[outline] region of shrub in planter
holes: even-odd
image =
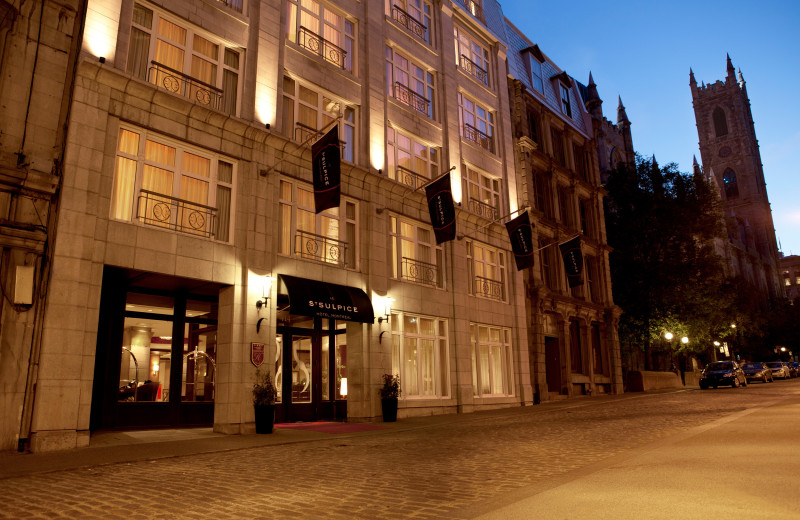
[[[398,399],[401,392],[399,375],[383,374],[382,379],[382,385],[379,392],[381,398],[383,422],[395,422],[397,417]]]
[[[262,379],[260,372],[257,370],[256,375],[257,380],[253,387],[253,401],[255,417],[256,433],[272,433],[274,424],[275,404],[277,397],[277,390],[272,381],[269,373],[265,373]]]

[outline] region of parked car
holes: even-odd
[[[719,361],[710,363],[703,371],[699,383],[701,389],[707,389],[710,387],[716,388],[721,385],[729,385],[734,388],[747,385],[747,379],[743,370],[736,361]]]
[[[790,373],[790,377],[793,378],[798,377],[798,370],[796,366],[791,362],[787,362],[786,364],[788,369]]]
[[[800,362],[794,361],[792,362],[787,363],[790,367],[791,368],[793,367],[797,373],[798,376],[800,376]]]
[[[771,370],[773,375],[773,378],[788,379],[791,377],[789,369],[785,362],[778,361],[774,361],[766,363]]]
[[[748,382],[753,381],[761,381],[765,383],[774,381],[772,371],[764,362],[752,362],[741,365]]]

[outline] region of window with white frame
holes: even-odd
[[[531,73],[531,76],[533,87],[541,93],[543,93],[542,66],[542,62],[532,55],[529,56],[529,61]]]
[[[338,265],[352,269],[356,268],[357,203],[343,197],[339,208],[331,208],[319,213],[315,212],[313,187],[292,181],[281,179],[280,184],[280,254],[296,256],[301,258]]]
[[[494,114],[487,108],[469,98],[462,93],[458,93],[459,111],[459,123],[461,135],[464,139],[470,141],[492,153],[495,153],[494,137],[494,129],[495,121]]]
[[[204,32],[185,21],[170,16],[157,9],[138,3],[134,3],[127,67],[128,72],[157,86],[214,109],[236,115],[239,95],[239,76],[243,51],[228,45],[213,35]]]
[[[282,133],[299,142],[312,141],[321,136],[318,132],[329,129],[334,120],[341,117],[340,122],[339,138],[342,149],[341,159],[353,163],[355,155],[355,136],[356,112],[354,108],[322,92],[316,87],[304,84],[288,76],[283,77],[283,123]]]
[[[421,142],[417,137],[388,125],[387,130],[387,154],[388,158],[387,173],[390,178],[408,186],[415,190],[429,181],[439,176],[440,170],[440,149]]]
[[[468,276],[472,282],[471,287],[472,294],[481,297],[502,301],[506,301],[506,272],[505,268],[506,260],[506,255],[504,251],[495,248],[475,241],[467,240]]]
[[[513,395],[514,391],[513,360],[513,354],[511,344],[511,329],[475,323],[470,323],[473,393],[477,396],[490,396]]]
[[[349,72],[353,72],[353,65],[355,58],[356,26],[355,21],[340,12],[333,9],[326,3],[313,0],[287,0],[288,7],[287,26],[287,36],[288,40],[313,53],[317,54],[323,59]]]
[[[570,95],[569,89],[563,84],[559,83],[561,98],[561,109],[563,114],[570,118],[572,117],[572,113]]]
[[[433,230],[430,226],[422,225],[414,221],[397,216],[391,216],[391,226],[390,235],[392,243],[393,265],[393,278],[404,280],[440,288],[444,288],[443,263],[443,249],[435,243],[435,238]]]
[[[385,50],[386,66],[387,95],[408,106],[415,111],[433,119],[435,112],[434,100],[435,86],[433,73],[396,49],[387,45]]]
[[[440,398],[449,396],[449,352],[447,328],[447,321],[441,318],[424,316],[401,312],[393,312],[391,320],[392,336],[392,373],[400,375],[402,396],[406,398]]]
[[[464,192],[469,211],[492,221],[500,217],[501,211],[501,180],[484,172],[480,171],[473,167],[465,165],[463,178],[464,186]]]
[[[122,126],[119,133],[111,207],[111,219],[135,222],[228,242],[230,238],[234,179],[236,162],[182,142],[176,141],[148,131],[130,126]]]
[[[473,35],[457,24],[454,24],[455,54],[456,64],[466,73],[485,85],[489,86],[489,54],[488,47],[482,43]]]
[[[433,28],[432,21],[432,14],[433,10],[432,5],[429,1],[421,0],[387,0],[387,6],[390,10],[390,16],[412,34],[419,39],[429,44],[432,40],[431,32]]]

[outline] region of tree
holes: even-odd
[[[605,199],[608,242],[613,249],[610,262],[614,300],[623,310],[619,331],[621,344],[642,347],[648,365],[651,351],[656,347],[675,353],[696,353],[708,349],[714,339],[730,335],[730,317],[736,289],[725,277],[722,259],[715,251],[725,237],[719,198],[699,172],[693,175],[681,173],[673,162],[661,168],[654,159],[648,161],[637,155],[635,165],[624,163],[612,171],[605,186],[608,194]],[[663,340],[665,331],[671,331],[677,338],[690,337],[688,345],[677,341],[667,342]]]

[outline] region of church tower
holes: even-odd
[[[699,86],[690,68],[690,82],[703,170],[708,178],[716,183],[723,204],[728,236],[726,255],[729,275],[743,277],[760,289],[765,295],[778,296],[783,293],[779,280],[778,260],[779,256],[758,143],[756,137],[750,104],[741,70],[737,74],[728,55],[727,60],[727,74],[724,81],[719,80],[712,84]]]

